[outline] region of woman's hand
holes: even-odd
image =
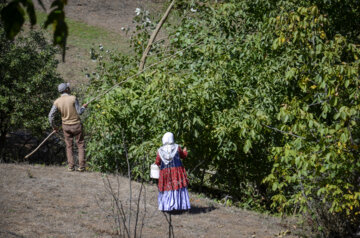
[[[186,152],[187,152],[187,148],[185,146],[183,151]]]

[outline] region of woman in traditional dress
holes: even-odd
[[[163,145],[158,150],[155,164],[156,163],[160,168],[160,173],[158,185],[159,192],[158,199],[159,210],[163,211],[184,210],[190,210],[190,204],[189,197],[187,189],[188,183],[187,175],[180,159],[187,157],[187,153],[186,146],[183,151],[179,145],[174,143],[174,136],[170,131],[164,134],[162,141]]]

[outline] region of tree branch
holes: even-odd
[[[267,125],[262,125],[268,128],[281,133],[284,134],[290,135],[298,138],[304,139],[306,138],[292,133],[290,132],[286,132],[273,127],[271,127]]]
[[[173,0],[169,6],[165,13],[157,25],[150,38],[147,46],[143,53],[141,60],[140,59],[139,71],[142,71],[144,68],[147,56],[156,37],[161,28],[168,16],[171,10],[175,3],[175,0]]]

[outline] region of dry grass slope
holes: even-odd
[[[81,173],[75,172],[67,172],[65,167],[15,164],[0,164],[0,237],[113,237],[115,233],[109,215],[111,204],[109,194],[105,192],[102,174],[90,172]],[[240,209],[220,206],[212,201],[195,194],[191,194],[192,210],[188,213],[172,216],[175,237],[251,237],[255,238],[280,237],[294,237],[294,226],[278,218]],[[142,237],[167,237],[168,226],[163,214],[157,210],[157,185],[146,185],[146,209],[145,224]],[[120,176],[120,199],[124,202],[126,211],[129,205],[128,197],[129,191],[127,178]],[[133,198],[137,195],[140,187],[140,183],[132,182]],[[117,184],[115,176],[111,176],[110,180],[113,185]],[[98,206],[98,201],[105,211]],[[135,203],[131,206],[135,208]]]

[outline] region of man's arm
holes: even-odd
[[[55,124],[54,126],[53,124],[55,116],[55,114],[58,110],[56,106],[54,105],[53,105],[49,113],[48,117],[50,125],[52,128],[55,128]]]
[[[81,108],[78,101],[76,98],[75,103],[75,107],[78,114],[80,115],[84,112],[87,105],[88,104],[84,104]]]

